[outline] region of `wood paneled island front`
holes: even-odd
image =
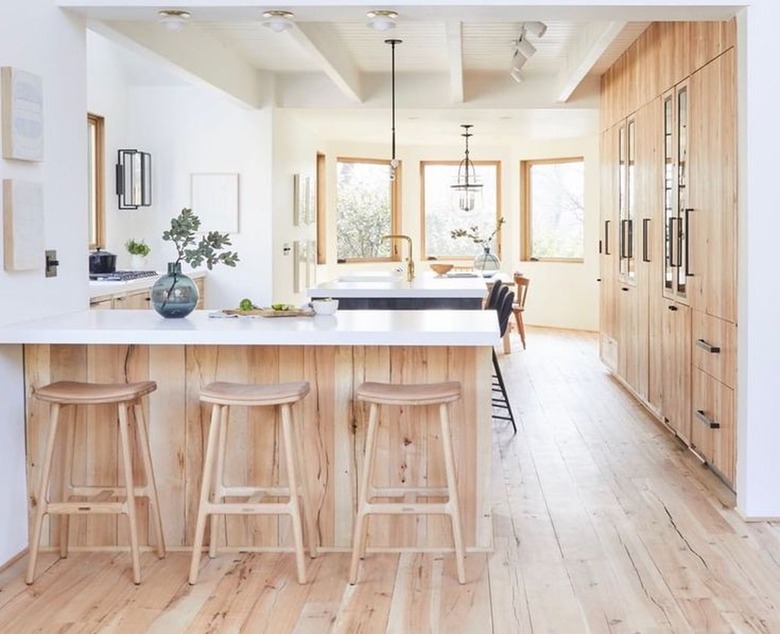
[[[150,436],[167,546],[174,548],[191,547],[210,410],[198,401],[199,388],[214,380],[267,383],[305,379],[313,389],[296,411],[305,450],[305,465],[316,510],[322,550],[348,550],[351,544],[357,485],[361,468],[367,410],[353,399],[354,390],[363,380],[416,383],[458,379],[463,385],[463,399],[453,404],[453,436],[466,544],[471,551],[492,549],[490,482],[491,411],[491,349],[499,334],[494,311],[456,310],[390,311],[344,311],[332,316],[277,318],[215,318],[207,311],[197,311],[184,319],[164,320],[152,311],[85,311],[0,328],[0,343],[24,345],[28,492],[36,490],[49,408],[30,396],[34,387],[63,379],[103,382],[155,380],[159,389],[148,398]],[[386,486],[421,485],[442,486],[444,477],[435,407],[422,416],[416,407],[414,412],[388,411],[382,414],[376,483]],[[233,411],[227,476],[264,485],[286,478],[279,462],[279,438],[273,423],[273,410]],[[376,549],[450,548],[450,526],[444,517],[377,517],[371,519],[369,546]],[[76,468],[84,482],[107,484],[118,480],[116,431],[90,424],[91,417],[108,413],[97,408],[77,421],[77,439],[83,460]],[[287,519],[229,516],[221,542],[273,549],[291,544]],[[124,520],[95,516],[72,518],[71,541],[73,547],[100,548],[126,544]],[[43,545],[57,544],[56,518],[45,532]],[[59,491],[57,470],[52,491]],[[150,529],[141,537],[149,543]]]

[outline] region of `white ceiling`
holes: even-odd
[[[493,136],[516,132],[565,136],[598,108],[598,78],[653,20],[694,19],[728,19],[734,15],[734,7],[653,6],[649,7],[608,7],[480,5],[434,5],[374,6],[355,0],[351,6],[261,5],[247,1],[193,0],[183,7],[192,15],[181,32],[166,31],[157,21],[158,6],[139,0],[129,7],[116,0],[60,0],[60,4],[86,14],[93,29],[134,51],[127,59],[128,74],[140,83],[177,82],[184,78],[210,83],[227,94],[254,107],[272,102],[319,122],[326,129],[352,128],[368,140],[379,126],[385,137],[390,99],[390,51],[386,38],[403,40],[396,48],[396,97],[399,123],[431,133],[440,128],[452,136],[452,127],[468,119]],[[524,21],[541,20],[549,27],[543,37],[527,36],[537,50],[522,69],[525,80],[518,84],[510,78],[511,60]],[[280,34],[262,26],[262,11],[273,8],[293,11],[295,25]],[[366,13],[371,7],[397,10],[397,28],[380,33],[368,27]],[[176,2],[163,8],[178,8]]]

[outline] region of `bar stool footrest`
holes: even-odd
[[[47,504],[47,513],[52,515],[81,514],[127,514],[127,502],[56,502]]]
[[[372,514],[428,514],[453,515],[453,511],[450,503],[407,503],[366,503],[362,509],[362,513],[367,515]]]
[[[210,515],[252,515],[275,514],[291,514],[291,505],[288,503],[265,503],[257,504],[235,503],[209,503],[204,509],[204,513]]]
[[[446,487],[371,487],[368,492],[368,498],[379,497],[403,497],[407,495],[435,497],[449,497],[450,494],[448,488]]]

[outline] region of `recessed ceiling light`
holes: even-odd
[[[158,11],[158,22],[168,30],[173,31],[179,31],[183,28],[187,21],[191,16],[190,11],[167,9]]]
[[[273,31],[279,33],[289,29],[293,26],[294,22],[291,19],[295,16],[291,11],[275,10],[263,12],[263,20],[262,24]]]
[[[396,20],[398,16],[397,12],[390,10],[373,10],[366,13],[369,19],[368,26],[377,31],[383,32],[395,28],[396,24]]]

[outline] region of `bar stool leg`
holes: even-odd
[[[297,482],[295,461],[293,457],[296,447],[293,443],[293,439],[291,427],[291,409],[289,403],[280,404],[285,460],[290,494],[288,506],[292,522],[298,582],[302,584],[306,584],[306,576],[302,528],[302,520],[299,499],[299,490]]]
[[[73,487],[73,461],[75,441],[75,429],[78,419],[77,417],[78,407],[71,407],[70,409],[72,416],[70,421],[66,421],[67,429],[64,466],[63,472],[62,495],[61,500],[67,502],[72,497]],[[68,554],[69,540],[69,526],[70,514],[62,514],[58,516],[59,526],[59,549],[61,558],[67,558]]]
[[[137,438],[146,478],[146,493],[149,499],[156,540],[157,553],[159,558],[165,558],[165,546],[156,481],[152,467],[151,452],[149,440],[147,422],[140,402],[135,402],[134,408]]]
[[[58,425],[60,407],[59,403],[52,403],[50,414],[50,425],[45,452],[37,501],[37,507],[32,529],[32,538],[30,546],[30,555],[25,582],[29,585],[33,583],[39,549],[39,545],[44,517],[48,511],[48,493],[54,448]]]
[[[358,499],[358,510],[355,522],[349,583],[352,585],[356,584],[359,561],[364,555],[367,536],[367,509],[369,498],[369,490],[372,486],[374,461],[377,431],[378,413],[378,405],[371,402],[369,416],[363,472],[360,485]]]
[[[208,437],[207,441],[199,503],[195,534],[193,542],[189,579],[189,584],[196,584],[201,555],[201,551],[205,530],[206,519],[209,512],[209,497],[216,450],[217,440],[220,429],[221,414],[222,406],[213,404]]]
[[[118,403],[119,426],[120,438],[126,494],[126,507],[129,522],[133,573],[133,580],[136,585],[141,583],[140,568],[140,561],[134,483],[133,479],[128,427],[128,406],[126,402]]]
[[[442,441],[443,445],[446,477],[449,496],[448,506],[451,519],[458,580],[461,585],[466,583],[464,559],[464,549],[461,524],[458,494],[449,417],[449,409],[448,404],[441,403],[439,407]]]
[[[224,498],[225,489],[224,477],[227,434],[227,430],[229,418],[230,406],[226,405],[220,405],[220,419],[218,445],[216,456],[216,469],[210,499],[212,504],[217,504],[223,502]],[[213,559],[217,554],[220,522],[226,528],[226,516],[223,514],[211,513],[210,518],[209,557]]]
[[[300,488],[300,493],[303,500],[303,513],[308,536],[309,554],[311,559],[316,558],[318,545],[318,534],[314,517],[314,513],[308,486],[307,472],[303,458],[304,454],[304,449],[302,441],[302,434],[296,429],[295,420],[292,420],[291,431],[296,449],[294,455],[297,471],[301,479]]]

